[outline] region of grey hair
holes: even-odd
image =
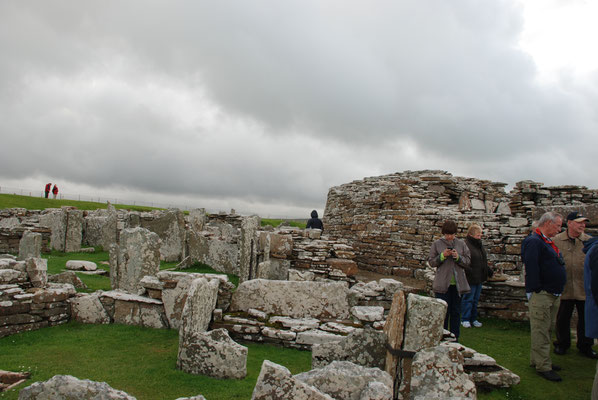
[[[563,216],[557,212],[551,211],[552,212],[547,212],[543,214],[537,222],[537,226],[539,227],[543,226],[548,222],[556,222],[557,219],[563,219]]]

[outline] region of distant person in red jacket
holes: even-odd
[[[58,193],[58,188],[56,184],[54,184],[54,186],[52,190],[54,200],[55,198],[56,200],[56,197]]]
[[[52,184],[51,183],[47,183],[45,187],[45,197],[46,199],[49,198],[49,192],[50,194]]]

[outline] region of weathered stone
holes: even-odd
[[[159,272],[160,258],[160,240],[157,234],[142,228],[129,228],[122,231],[120,235],[120,245],[116,248],[117,256],[115,260],[111,253],[111,265],[110,272],[112,287],[114,289],[120,289],[135,294],[144,292],[140,282],[145,275],[155,276]],[[112,263],[116,260],[116,266]]]
[[[208,328],[212,313],[216,305],[219,281],[215,280],[208,281],[204,278],[193,279],[190,285],[188,294],[182,314],[181,325],[179,331],[183,341],[188,336],[197,333],[205,332]]]
[[[263,327],[261,330],[261,334],[266,337],[273,338],[290,341],[295,340],[297,333],[292,331],[284,330],[277,329],[268,327]]]
[[[114,400],[135,400],[135,398],[122,391],[114,389],[105,382],[96,382],[88,380],[81,380],[69,375],[57,375],[44,382],[37,382],[29,386],[22,389],[19,393],[19,400],[52,399],[85,400],[91,399]]]
[[[301,318],[297,319],[286,317],[275,316],[270,318],[269,322],[275,324],[279,323],[284,327],[290,329],[295,332],[300,332],[318,328],[320,324],[320,320],[313,318]]]
[[[18,260],[25,260],[32,257],[35,258],[41,258],[42,240],[42,235],[39,233],[28,231],[24,231],[21,239],[19,245],[19,251]]]
[[[285,367],[274,363],[268,360],[264,360],[260,372],[256,385],[252,394],[252,400],[292,399],[295,400],[334,400],[328,395],[323,393],[314,387],[303,382],[293,377],[289,370]]]
[[[193,209],[189,211],[189,221],[191,229],[196,232],[200,232],[204,230],[205,225],[207,222],[207,216],[205,208],[199,208],[197,209]]]
[[[66,263],[66,268],[67,270],[78,271],[93,271],[97,270],[97,265],[96,263],[91,261],[77,260],[68,260]]]
[[[296,343],[300,344],[311,345],[328,343],[341,341],[345,337],[343,336],[334,334],[319,330],[308,330],[308,331],[297,332]]]
[[[240,247],[240,253],[239,268],[240,266],[239,282],[242,283],[254,278],[255,276],[257,265],[257,246],[256,233],[260,223],[260,218],[256,216],[244,217],[241,224]]]
[[[247,348],[238,344],[231,339],[225,329],[217,329],[204,333],[196,332],[181,338],[177,360],[177,368],[189,373],[205,375],[216,378],[225,379],[242,379],[246,376]]]
[[[161,259],[168,262],[180,261],[183,253],[184,240],[185,236],[185,223],[183,213],[177,209],[170,209],[160,214],[157,218],[149,220],[141,219],[141,226],[146,229],[157,234],[160,239],[159,252]]]
[[[376,367],[384,370],[386,351],[385,346],[387,339],[386,333],[370,328],[355,330],[347,336],[336,342],[321,344],[315,344],[312,348],[312,368],[321,368],[333,361],[349,361],[358,365],[369,367]]]
[[[26,268],[29,279],[33,287],[41,288],[46,287],[48,282],[47,269],[47,259],[37,258],[29,258],[26,262]]]
[[[403,350],[418,351],[423,348],[435,346],[439,344],[442,338],[444,320],[447,307],[446,302],[435,298],[409,294],[407,297],[407,307],[405,319],[405,334]]]
[[[77,289],[88,289],[87,285],[77,276],[75,272],[71,271],[66,271],[61,273],[53,275],[48,275],[48,281],[56,283],[65,283],[73,285]]]
[[[297,318],[307,317],[345,319],[349,318],[349,307],[346,286],[339,282],[313,282],[291,281],[279,281],[256,279],[241,283],[233,294],[231,307],[231,311],[246,311],[250,308],[258,309],[272,315],[279,315]]]
[[[289,276],[288,280],[291,281],[311,281],[315,280],[315,275],[313,272],[309,271],[300,271],[292,269],[290,269],[289,272]]]
[[[392,392],[392,379],[387,373],[377,368],[368,368],[357,365],[347,361],[335,361],[323,368],[316,369],[296,375],[295,378],[305,383],[314,387],[336,399],[360,400],[362,393],[371,382],[379,382],[386,386],[389,392]]]
[[[66,230],[64,250],[66,252],[76,252],[80,251],[81,247],[83,226],[83,210],[70,209],[66,211]]]
[[[393,397],[393,393],[392,388],[381,382],[374,381],[367,384],[367,385],[362,391],[359,400],[391,400]]]
[[[0,269],[0,284],[18,283],[22,283],[27,281],[28,277],[27,273],[19,271],[12,269]]]
[[[476,398],[476,388],[474,383],[464,371],[463,366],[463,358],[459,352],[453,348],[442,346],[438,346],[418,351],[413,359],[411,381],[410,398],[419,399]]]
[[[355,276],[358,272],[358,267],[356,262],[351,260],[336,258],[329,258],[325,260],[329,266],[333,269],[341,271],[348,276]]]
[[[381,321],[384,317],[384,308],[380,306],[355,306],[350,309],[352,315],[356,318],[362,321],[366,321],[370,322],[377,321]]]
[[[290,264],[290,260],[270,259],[270,260],[262,262],[258,264],[256,278],[260,279],[281,280],[288,280],[288,273]]]
[[[291,256],[293,247],[293,240],[291,235],[285,234],[278,234],[270,233],[269,236],[270,244],[269,242],[270,256],[274,258],[286,258]]]
[[[97,324],[109,324],[111,321],[109,315],[101,304],[98,293],[94,293],[90,294],[79,294],[75,297],[68,300],[71,306],[72,319],[82,323]]]
[[[33,294],[32,302],[37,304],[42,303],[52,303],[66,300],[70,297],[74,296],[77,293],[72,285],[68,284],[49,283],[47,288],[37,288]]]

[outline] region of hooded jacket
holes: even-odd
[[[308,220],[306,227],[306,229],[319,229],[323,231],[323,225],[322,221],[318,218],[318,214],[316,210],[311,211],[311,219]]]
[[[586,254],[584,264],[584,285],[586,297],[584,313],[585,311],[585,336],[592,338],[598,338],[598,237],[594,237],[585,242],[583,252]]]

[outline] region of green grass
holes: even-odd
[[[596,360],[592,360],[579,354],[574,345],[565,356],[558,356],[551,353],[552,362],[562,367],[562,371],[558,372],[564,381],[558,383],[550,382],[540,377],[529,365],[530,339],[529,324],[491,319],[483,319],[483,328],[477,328],[461,329],[460,342],[465,345],[485,354],[492,356],[501,365],[509,369],[521,377],[521,383],[511,388],[478,394],[478,399],[520,399],[533,400],[550,399],[585,400],[589,399],[596,367]]]
[[[306,221],[304,220],[293,220],[271,219],[261,219],[261,226],[267,226],[269,225],[274,227],[278,227],[281,223],[286,222],[288,222],[290,226],[304,229],[306,226]]]
[[[0,194],[0,209],[11,208],[23,208],[31,210],[42,210],[48,208],[59,208],[63,206],[74,206],[81,210],[86,210],[107,209],[107,203],[103,203],[86,201],[81,201],[62,199],[47,199],[40,197],[35,197],[10,194]],[[160,208],[143,206],[116,204],[113,204],[116,209],[124,209],[136,211],[149,211]]]
[[[57,374],[69,374],[81,379],[104,381],[116,389],[123,390],[141,400],[148,399],[166,400],[202,394],[208,399],[249,399],[255,385],[263,360],[267,359],[286,366],[294,374],[309,370],[311,365],[311,352],[251,343],[243,344],[248,347],[247,378],[240,380],[220,380],[204,376],[188,374],[175,368],[178,348],[178,332],[174,330],[160,330],[115,324],[111,325],[86,325],[74,322],[63,325],[0,338],[1,369],[16,371],[32,371],[32,377],[14,391],[0,394],[0,399],[17,399],[19,390],[37,381],[44,381]]]
[[[66,253],[52,250],[50,254],[43,254],[42,257],[48,259],[48,274],[57,274],[65,271],[66,262],[70,260],[78,260],[91,261],[97,264],[98,269],[109,271],[109,265],[101,264],[109,260],[109,253],[98,249],[95,253],[86,253],[82,252]],[[111,288],[109,275],[89,275],[78,272],[75,272],[80,279],[88,286],[88,289],[80,289],[79,292],[93,292],[99,290],[109,291]],[[222,274],[205,264],[196,263],[187,269],[181,270],[183,272]],[[167,262],[161,261],[160,266],[160,270],[173,269],[179,262]],[[234,285],[238,287],[239,278],[231,274],[226,274]]]

